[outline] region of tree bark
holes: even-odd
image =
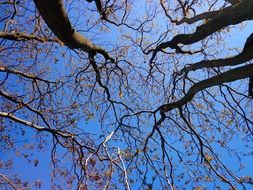
[[[113,58],[111,58],[109,54],[101,47],[94,44],[88,39],[78,32],[77,33],[71,24],[66,12],[64,8],[63,1],[61,0],[34,0],[34,2],[39,12],[52,32],[65,44],[69,47],[73,49],[80,49],[88,53],[88,54],[93,53],[91,54],[101,53],[107,61],[109,59],[114,62]]]

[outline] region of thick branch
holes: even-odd
[[[62,43],[59,39],[55,38],[51,39],[49,38],[36,36],[31,34],[21,33],[23,32],[19,33],[20,32],[12,33],[4,32],[0,31],[0,38],[7,39],[7,40],[20,41],[35,40],[41,42],[53,42]]]
[[[251,77],[253,76],[253,63],[249,65],[244,66],[234,69],[233,69],[210,78],[199,82],[192,86],[189,90],[185,96],[176,102],[163,105],[159,108],[162,113],[167,112],[175,108],[179,108],[187,103],[192,100],[196,93],[197,93],[205,89],[215,86],[220,85],[224,83]]]
[[[207,19],[211,19],[221,12],[222,11],[224,10],[219,10],[217,11],[211,11],[203,13],[202,13],[191,18],[184,17],[184,18],[179,21],[176,22],[176,25],[180,25],[184,23],[191,24],[201,20]]]
[[[224,0],[227,2],[231,4],[232,5],[234,5],[240,2],[240,0]]]
[[[168,48],[177,49],[179,43],[186,45],[192,44],[197,42],[227,26],[232,25],[234,25],[242,22],[245,21],[253,19],[253,1],[251,0],[245,0],[233,6],[231,6],[225,9],[220,13],[206,23],[198,27],[197,28],[195,32],[191,34],[180,34],[176,36],[170,41],[162,43],[154,50],[150,50],[148,53],[152,51],[154,51],[150,61],[151,62],[153,61],[157,53],[163,49]]]
[[[66,12],[64,8],[63,1],[61,0],[53,0],[55,1],[49,0],[34,0],[34,2],[41,15],[45,21],[48,26],[57,37],[68,46],[71,48],[76,49],[81,49],[86,52],[94,54],[98,53],[102,54],[105,58],[105,59],[109,59],[112,61],[114,61],[109,55],[102,47],[94,45],[91,41],[86,38],[81,34],[80,33],[75,31],[71,24]]]
[[[168,44],[168,47],[181,43],[186,45],[194,43],[199,41],[217,31],[225,27],[230,25],[234,25],[242,22],[245,21],[253,19],[253,1],[251,0],[246,0],[242,2],[223,10],[222,12],[212,19],[206,23],[198,27],[197,27],[196,31],[192,34],[183,34],[176,36],[169,42],[164,43],[165,48]]]
[[[178,74],[181,75],[184,73],[188,73],[188,72],[197,70],[205,68],[222,67],[229,66],[233,66],[238,65],[251,60],[252,58],[253,60],[253,46],[251,46],[251,47],[239,54],[235,56],[229,58],[212,60],[205,60],[195,63],[191,65],[187,66],[181,70]]]

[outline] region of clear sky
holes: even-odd
[[[50,185],[50,177],[52,169],[52,165],[50,163],[50,153],[51,149],[50,145],[51,137],[47,137],[49,144],[46,150],[42,152],[37,151],[33,153],[31,161],[29,161],[21,156],[16,156],[18,152],[13,152],[13,149],[0,152],[0,159],[4,161],[11,159],[14,161],[12,170],[0,170],[0,172],[5,174],[10,175],[17,173],[24,181],[31,181],[39,179],[42,183],[41,189],[49,189]],[[242,48],[247,38],[253,31],[253,21],[247,22],[247,26],[241,30],[235,29],[230,32],[231,36],[226,38],[228,38],[227,42],[229,46],[234,46]],[[84,127],[87,132],[95,134],[99,137],[102,134],[100,128],[100,124],[97,118],[94,117],[88,121],[81,120],[77,125]],[[246,167],[239,171],[238,174],[248,176],[246,175],[253,176],[252,151],[250,156],[240,155],[242,159],[242,163],[244,163]],[[238,136],[230,142],[232,147],[239,150],[244,151],[250,151],[253,145],[251,141],[249,144],[250,148],[246,148],[245,144],[241,143],[241,138],[243,138],[243,132],[238,132]],[[108,42],[115,41],[119,39],[121,35],[119,30],[113,27],[112,33],[106,33],[101,39],[105,38],[104,44]],[[24,139],[29,143],[35,137],[35,133],[29,129],[24,137],[20,137],[22,142],[18,143],[16,148],[22,151],[25,144]],[[230,168],[237,169],[234,164],[236,160],[232,159],[227,153],[225,154],[219,153],[221,157]],[[65,70],[61,65],[62,62],[65,62],[65,58],[58,56],[59,63],[51,67],[59,74],[64,74]],[[207,189],[213,189],[213,183],[207,183]],[[123,147],[126,145],[124,144],[120,144],[120,141],[118,141],[119,145]],[[161,188],[156,185],[155,189],[159,190]],[[155,98],[153,99],[154,103],[157,103]],[[36,160],[40,160],[37,166]],[[137,189],[137,187],[133,185],[133,189]],[[224,184],[224,189],[228,188]],[[0,74],[0,79],[2,79],[1,72]],[[162,19],[160,25],[162,25],[163,20]],[[139,9],[140,13],[143,10]],[[194,59],[189,61],[195,61]],[[53,79],[56,76],[52,76]],[[36,163],[37,167],[34,167]],[[107,135],[109,134],[105,134],[104,137]],[[140,2],[139,0],[137,4]],[[35,189],[34,187],[31,189]]]

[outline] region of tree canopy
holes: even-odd
[[[83,0],[2,0],[0,4],[0,145],[2,153],[10,156],[0,158],[0,188],[5,189],[33,189],[37,188],[66,189],[182,189],[249,189],[253,187],[252,173],[248,159],[252,159],[253,135],[253,62],[253,0],[247,0],[159,0]],[[33,165],[32,170],[47,172],[48,179],[24,179],[22,172],[15,171],[15,163],[21,160]],[[45,160],[51,162],[38,169]]]

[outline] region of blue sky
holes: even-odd
[[[51,170],[52,165],[50,165],[50,152],[51,148],[50,145],[51,137],[47,137],[49,144],[46,150],[42,152],[34,151],[32,156],[33,160],[31,162],[27,162],[27,160],[21,157],[16,157],[16,153],[12,149],[9,151],[0,152],[0,159],[3,160],[13,159],[14,161],[13,169],[9,171],[2,170],[1,172],[8,175],[11,175],[17,172],[21,178],[28,181],[39,179],[42,181],[42,189],[49,189],[50,185],[50,180]],[[253,21],[247,23],[247,27],[241,30],[237,29],[233,29],[230,33],[232,37],[227,37],[226,43],[227,42],[229,46],[234,46],[242,48],[247,38],[253,31]],[[77,125],[84,127],[86,132],[96,134],[95,136],[99,137],[101,133],[100,127],[100,123],[98,122],[98,118],[94,117],[88,121],[82,120]],[[124,39],[120,39],[120,31],[114,27],[110,26],[112,31],[107,33],[99,38],[103,41],[102,45],[106,46],[107,42],[119,40],[124,41]],[[252,142],[249,142],[249,148],[245,148],[245,144],[241,143],[241,138],[243,138],[244,133],[238,131],[238,137],[234,138],[230,143],[233,148],[243,151],[250,151],[253,145]],[[238,173],[242,175],[249,175],[253,176],[253,172],[252,155],[246,156],[241,155],[243,163],[247,166]],[[52,73],[56,72],[60,75],[69,70],[62,66],[67,64],[64,58],[58,55],[59,63],[55,64],[51,64]],[[236,170],[237,168],[235,163],[234,165],[235,160],[230,158],[229,154],[224,154],[224,156],[222,152],[218,152],[224,160],[226,164]],[[30,141],[30,137],[34,137],[35,133],[29,129],[25,137],[21,138]],[[112,141],[111,144],[116,143],[123,148],[126,148],[125,144],[119,141]],[[17,148],[23,149],[22,147],[25,143],[19,142],[21,143],[17,143]],[[34,159],[38,159],[39,159],[39,163],[37,167],[34,167]],[[213,189],[213,184],[206,183],[207,189]],[[155,104],[159,104],[162,102],[157,102],[155,98],[150,100]],[[160,26],[163,28],[164,20],[159,20],[161,21]],[[132,30],[125,29],[124,34],[129,32]],[[136,189],[139,184],[135,184],[137,185],[133,185],[133,189]],[[170,140],[173,141],[175,137],[172,136]],[[52,74],[50,77],[54,78],[56,76]],[[0,72],[0,79],[3,77]],[[99,139],[101,140],[108,134],[105,134],[103,138]],[[224,189],[228,188],[224,184]],[[189,61],[195,61],[193,58]],[[151,129],[149,125],[147,130]],[[177,145],[183,149],[183,146]],[[151,178],[151,175],[148,175],[148,178]],[[58,53],[56,49],[54,53]],[[138,59],[143,60],[143,57]],[[157,190],[161,187],[156,187]],[[137,4],[139,4],[139,0]],[[91,36],[93,35],[89,34]]]

